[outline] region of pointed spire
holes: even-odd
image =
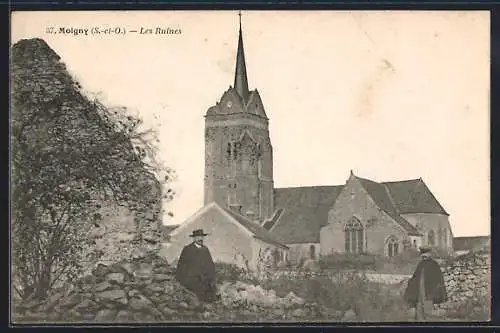
[[[246,68],[245,58],[244,53],[242,33],[241,20],[241,10],[238,15],[239,15],[239,37],[237,53],[236,61],[235,76],[234,83],[234,87],[238,93],[242,98],[245,104],[247,103],[249,94],[248,82]]]

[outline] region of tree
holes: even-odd
[[[92,245],[92,240],[88,237],[90,229],[101,222],[102,218],[97,212],[102,198],[109,197],[118,204],[126,206],[139,215],[144,214],[162,199],[162,194],[170,201],[173,197],[172,189],[162,189],[174,172],[164,167],[156,160],[155,133],[150,130],[141,130],[142,120],[129,114],[126,108],[108,108],[95,100],[90,100],[83,95],[79,86],[67,72],[64,65],[43,40],[21,40],[12,48],[12,135],[11,140],[12,162],[11,166],[12,256],[14,277],[17,283],[16,289],[23,299],[30,297],[44,298],[54,285],[64,279],[70,279],[81,273],[84,249]],[[144,223],[156,223],[153,221],[140,221]],[[86,253],[98,257],[97,253]]]

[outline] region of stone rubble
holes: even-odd
[[[314,304],[307,304],[304,300],[292,293],[280,299],[273,290],[265,290],[260,286],[239,282],[222,282],[219,286],[220,301],[210,304],[201,303],[196,296],[177,283],[174,276],[174,268],[168,265],[165,260],[155,255],[151,255],[146,259],[123,261],[109,266],[97,265],[92,274],[78,281],[70,292],[55,292],[44,302],[35,302],[22,304],[15,309],[19,322],[97,322],[106,323],[127,322],[218,321],[274,321],[279,320],[304,321],[316,318],[322,311]]]

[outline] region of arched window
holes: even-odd
[[[353,218],[347,222],[345,226],[345,252],[352,253],[360,253],[364,252],[363,250],[364,246],[363,237],[363,227],[360,221],[355,218]]]
[[[310,258],[312,259],[316,259],[315,251],[315,247],[314,245],[310,245],[310,249],[309,250],[310,254]]]
[[[417,242],[414,238],[413,243],[413,248],[417,248]]]
[[[428,234],[428,245],[433,246],[435,245],[435,235],[434,230],[430,230]]]
[[[444,245],[446,247],[448,247],[448,233],[446,228],[443,229]]]
[[[387,254],[389,257],[393,257],[398,255],[399,253],[399,244],[397,238],[393,236],[389,237],[386,243],[387,250]]]

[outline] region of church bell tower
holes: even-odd
[[[204,205],[214,201],[220,205],[237,211],[241,214],[259,223],[271,217],[274,212],[273,194],[274,188],[272,147],[269,135],[268,121],[261,98],[257,90],[249,91],[244,49],[240,13],[239,28],[239,35],[236,59],[234,86],[230,86],[215,105],[209,108],[205,116],[205,164],[204,187]]]

